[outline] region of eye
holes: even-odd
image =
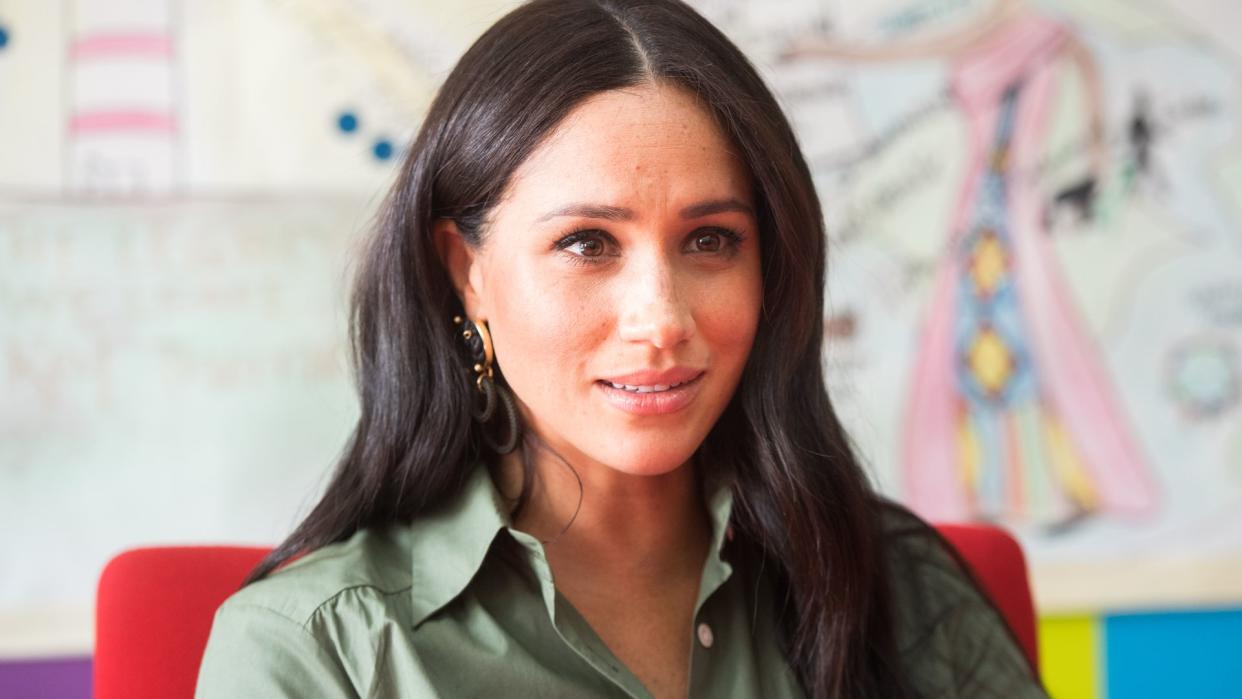
[[[615,241],[605,232],[593,229],[584,229],[575,231],[558,240],[554,246],[556,250],[566,253],[574,263],[584,264],[602,262],[601,258],[615,255]]]
[[[715,233],[708,233],[695,237],[693,245],[698,252],[717,252],[722,246],[723,242],[719,234]]]
[[[601,241],[596,238],[587,238],[574,243],[568,247],[576,249],[577,254],[586,257],[597,257],[603,253],[604,247]]]
[[[727,254],[736,249],[743,239],[741,235],[725,228],[706,228],[694,232],[690,237],[686,246],[686,252],[709,254]]]

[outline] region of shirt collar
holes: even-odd
[[[413,624],[415,628],[462,593],[481,568],[498,533],[505,528],[529,549],[541,549],[541,545],[528,535],[512,528],[508,507],[498,491],[486,466],[480,463],[476,465],[458,497],[444,506],[415,519],[410,528]],[[712,526],[711,551],[702,575],[697,609],[731,574],[732,568],[721,555],[722,549],[732,534],[729,524],[733,501],[732,489],[723,481],[711,478],[705,500]]]
[[[481,464],[474,468],[460,495],[444,507],[417,518],[411,526],[412,596],[414,623],[416,627],[462,592],[481,567],[498,532],[510,523],[507,511],[486,467]]]

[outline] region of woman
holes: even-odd
[[[818,201],[789,124],[750,64],[717,30],[679,1],[539,0],[504,16],[467,51],[436,97],[385,206],[358,277],[351,320],[362,411],[355,433],[319,505],[218,612],[200,674],[199,696],[860,696],[1040,695],[1038,683],[1008,629],[925,525],[873,494],[827,399],[819,369],[825,243]]]

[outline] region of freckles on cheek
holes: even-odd
[[[526,326],[552,349],[552,345],[559,345],[575,334],[574,330],[585,322],[589,305],[588,299],[577,286],[549,274],[539,274],[537,269],[532,274],[514,280],[507,287],[507,311],[513,323]]]
[[[497,353],[506,375],[527,403],[539,402],[541,397],[559,395],[583,377],[583,367],[588,365],[601,328],[596,296],[571,280],[559,278],[546,270],[532,269],[529,274],[511,275],[498,285],[494,308],[496,323],[503,331],[497,334]]]
[[[709,329],[711,338],[723,348],[728,348],[743,352],[748,350],[755,334],[758,318],[758,314],[747,308],[735,308],[713,308],[700,323]]]
[[[724,288],[718,287],[706,291],[705,298],[708,302],[700,306],[696,315],[701,328],[722,346],[735,347],[742,350],[748,349],[757,329],[760,312],[761,287],[749,284],[731,284]]]

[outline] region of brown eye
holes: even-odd
[[[728,259],[737,252],[745,237],[727,228],[712,226],[708,226],[695,231],[687,238],[683,248],[683,252],[696,255],[701,255],[705,259]]]
[[[569,262],[575,264],[603,264],[610,258],[619,256],[620,251],[617,242],[606,232],[596,229],[581,229],[573,232],[562,238],[554,244],[554,249],[562,252],[566,255]]]
[[[696,237],[694,244],[697,251],[706,252],[716,252],[720,250],[722,243],[720,235],[715,233],[708,233]]]
[[[603,254],[604,250],[604,246],[600,240],[596,238],[587,238],[577,242],[578,253],[585,257],[597,257]]]

